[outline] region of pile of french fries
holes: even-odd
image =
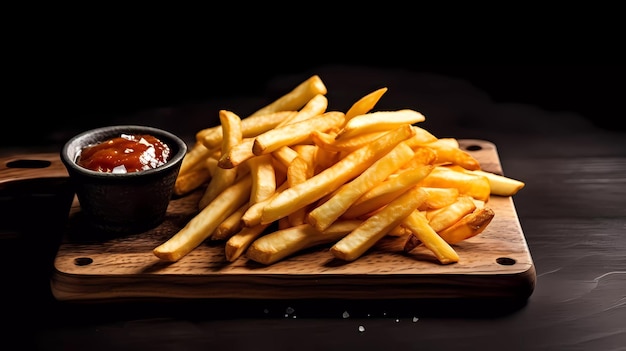
[[[453,248],[454,244],[480,234],[489,224],[496,213],[487,205],[491,195],[512,196],[525,186],[521,181],[481,170],[480,162],[461,149],[455,138],[439,138],[417,125],[426,118],[415,110],[374,111],[376,105],[388,88],[378,89],[360,98],[346,112],[328,111],[327,88],[319,76],[315,74],[278,99],[244,118],[229,110],[219,110],[220,125],[201,130],[196,135],[196,142],[185,156],[175,186],[175,192],[179,197],[203,189],[198,205],[198,212],[183,228],[152,251],[160,260],[176,262],[207,240],[225,242],[225,259],[232,262],[242,257],[268,265],[315,246],[327,245],[329,254],[338,259],[352,261],[364,255],[387,234],[406,238],[403,250],[408,252],[421,245],[429,249],[441,264],[459,262],[459,256]]]

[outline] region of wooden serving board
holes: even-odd
[[[170,237],[196,213],[197,202],[201,194],[200,190],[185,197],[172,199],[165,222],[155,229],[142,233],[109,240],[80,240],[91,235],[81,222],[79,204],[75,200],[70,211],[66,232],[55,259],[51,287],[56,299],[64,301],[92,301],[118,299],[173,299],[249,298],[256,299],[327,298],[342,299],[449,298],[526,298],[533,293],[536,278],[534,265],[511,197],[492,196],[488,204],[495,212],[495,217],[482,234],[453,246],[460,257],[460,262],[448,265],[439,264],[433,254],[424,247],[418,247],[408,254],[401,252],[405,238],[386,237],[366,254],[353,262],[344,262],[333,258],[325,246],[310,249],[271,265],[267,266],[248,260],[243,256],[231,263],[224,259],[224,242],[207,241],[176,263],[161,262],[151,251]],[[495,145],[484,140],[460,140],[461,146],[479,160],[483,169],[503,174]]]

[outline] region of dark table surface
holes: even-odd
[[[90,119],[49,124],[41,134],[43,142],[26,144],[5,138],[0,156],[37,152],[57,152],[65,139],[85,129],[106,124],[147,124],[169,130],[192,142],[196,131],[218,123],[217,110],[225,108],[244,116],[271,101],[313,74],[318,74],[328,87],[329,109],[346,110],[356,99],[384,85],[390,88],[376,108],[384,109],[414,108],[427,116],[422,125],[438,137],[487,140],[496,143],[505,175],[525,181],[526,185],[513,199],[537,271],[536,287],[530,297],[523,301],[429,300],[298,300],[276,301],[237,300],[201,301],[149,301],[102,304],[63,303],[53,300],[48,284],[50,248],[36,248],[32,240],[5,236],[0,243],[6,250],[2,255],[6,270],[2,286],[3,327],[0,331],[3,343],[15,338],[20,349],[59,350],[105,350],[134,349],[167,350],[245,349],[300,350],[327,349],[358,350],[381,349],[441,350],[464,349],[491,350],[626,350],[626,131],[606,117],[607,112],[623,120],[623,110],[611,110],[599,103],[596,110],[590,100],[581,108],[580,96],[571,96],[571,105],[551,105],[548,92],[541,101],[508,99],[496,85],[485,90],[469,76],[390,68],[341,65],[324,65],[289,74],[278,74],[266,80],[262,89],[223,96],[208,96],[184,102],[169,101],[160,106],[112,111],[102,109],[97,112],[85,105],[80,112]],[[28,208],[15,216],[35,222],[38,208]],[[616,92],[600,85],[588,93],[612,98]],[[23,228],[25,237],[42,228]],[[555,98],[568,101],[555,92]],[[19,126],[28,129],[26,121]]]

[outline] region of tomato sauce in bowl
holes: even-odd
[[[147,134],[121,134],[121,136],[112,138],[97,144],[84,147],[81,151],[76,162],[80,166],[94,171],[112,173],[127,173],[134,172],[156,168],[163,165],[167,162],[170,155],[170,151],[169,146],[154,136]]]
[[[187,152],[187,145],[181,138],[167,131],[153,127],[136,125],[114,125],[88,130],[74,136],[66,142],[60,152],[61,159],[67,170],[80,205],[80,214],[89,228],[85,232],[89,237],[107,238],[141,232],[156,227],[164,220],[181,164]]]

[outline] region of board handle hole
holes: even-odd
[[[33,169],[46,168],[50,166],[51,164],[51,161],[41,160],[19,159],[21,160],[15,160],[7,163],[6,166],[8,168],[20,168]]]
[[[496,261],[498,264],[508,266],[516,264],[516,260],[508,257],[500,257],[496,259]]]
[[[482,146],[476,144],[466,145],[465,149],[469,151],[477,151],[482,150]]]
[[[74,264],[78,266],[83,266],[90,265],[92,262],[93,264],[93,259],[89,257],[80,257],[74,259]]]

